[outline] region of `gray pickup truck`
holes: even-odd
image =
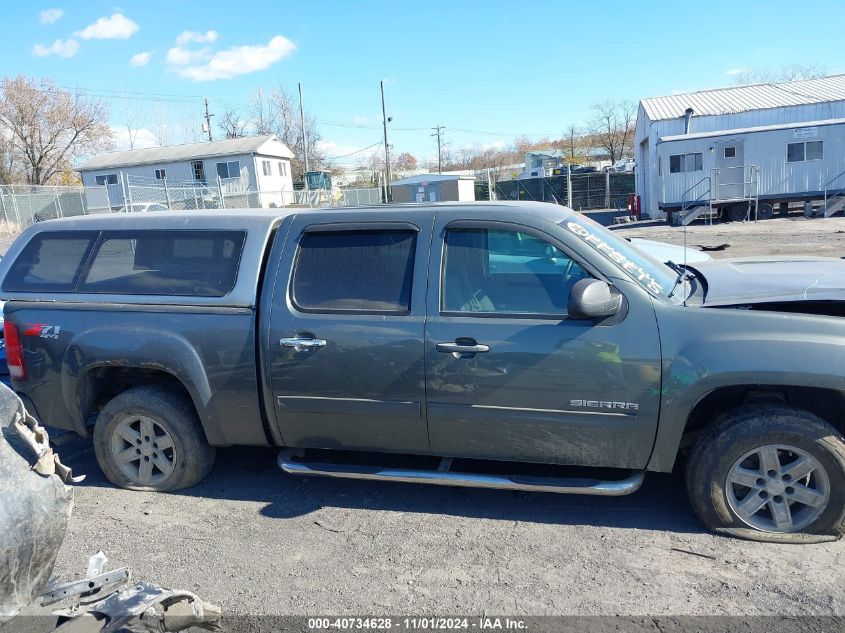
[[[8,362],[15,388],[33,415],[47,425],[92,435],[97,459],[110,482],[134,490],[173,490],[194,485],[210,471],[218,445],[279,446],[279,465],[287,473],[597,495],[621,495],[637,491],[647,471],[669,472],[683,453],[693,510],[710,529],[748,538],[801,542],[839,538],[845,526],[845,262],[823,258],[735,260],[663,264],[582,215],[556,205],[533,203],[481,203],[338,209],[161,213],[154,217],[90,216],[39,223],[23,232],[0,264]]]

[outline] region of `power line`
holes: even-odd
[[[335,160],[347,157],[363,152],[367,150],[375,147],[381,144],[381,139],[371,145],[354,151],[347,154],[341,155],[334,157],[326,157],[325,161],[326,160]]]

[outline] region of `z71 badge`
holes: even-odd
[[[60,332],[60,326],[56,325],[38,324],[28,324],[23,333],[24,336],[35,336],[46,339],[58,340]]]

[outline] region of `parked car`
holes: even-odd
[[[637,491],[647,472],[669,472],[686,452],[687,487],[694,511],[712,530],[748,538],[802,542],[839,538],[845,528],[845,380],[845,261],[814,257],[663,264],[584,216],[553,204],[505,202],[377,208],[161,213],[154,227],[134,214],[71,218],[27,228],[0,264],[8,361],[15,388],[41,422],[92,436],[98,462],[111,483],[135,490],[175,490],[196,484],[211,470],[217,445],[272,445],[282,448],[279,464],[287,473],[598,495],[621,495]]]
[[[635,171],[636,163],[635,159],[631,158],[624,158],[617,161],[612,165],[604,168],[603,171],[620,172],[631,172]]]
[[[119,212],[124,213],[133,212],[131,213],[140,212],[153,212],[168,211],[169,209],[166,205],[158,203],[134,203],[125,205],[119,209]]]

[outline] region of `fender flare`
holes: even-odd
[[[63,399],[77,429],[85,430],[85,416],[82,388],[90,372],[98,368],[111,367],[126,369],[141,369],[158,371],[171,375],[185,387],[194,405],[208,440],[212,442],[219,432],[210,414],[212,392],[204,364],[194,346],[186,339],[180,335],[144,327],[124,328],[99,325],[76,334],[66,349],[60,374]]]

